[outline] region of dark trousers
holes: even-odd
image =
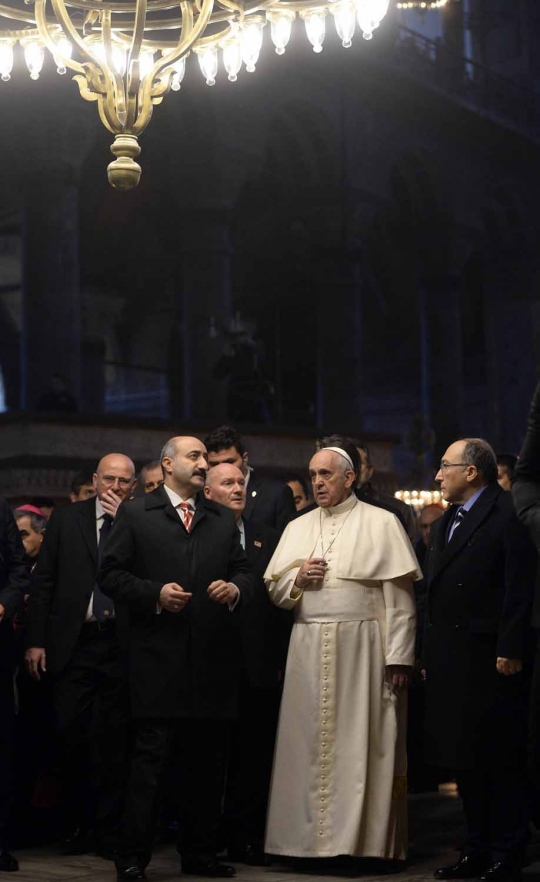
[[[531,788],[532,817],[536,827],[540,828],[540,635],[537,644],[532,683],[530,703],[529,738],[529,769]]]
[[[9,662],[0,655],[0,849],[7,848],[7,825],[9,820],[13,798],[14,776],[14,740],[15,718],[13,671]]]
[[[230,848],[243,848],[247,843],[263,848],[268,800],[281,692],[279,687],[260,689],[250,685],[245,672],[242,677],[239,699],[239,716],[232,729],[231,747],[228,765],[224,818],[226,841]]]
[[[62,789],[67,820],[72,828],[81,827],[93,830],[98,843],[105,846],[115,845],[122,809],[128,766],[127,762],[128,710],[127,687],[122,670],[114,622],[102,630],[95,625],[84,625],[72,656],[63,671],[55,677],[54,692],[56,719],[64,753]]]
[[[197,857],[208,858],[215,856],[217,849],[224,781],[224,774],[230,723],[220,720],[192,720],[145,719],[137,721],[131,766],[127,789],[117,865],[121,868],[138,863],[146,866],[151,856],[153,839],[158,816],[165,775],[171,767],[170,760],[174,750],[178,755],[177,804],[181,830],[178,849],[183,858]]]
[[[463,852],[489,858],[492,862],[507,861],[515,865],[521,866],[528,840],[529,807],[525,763],[521,764],[516,763],[509,767],[495,766],[491,769],[478,768],[473,770],[462,770],[456,773],[456,780],[462,800],[467,829],[467,837]]]

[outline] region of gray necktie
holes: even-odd
[[[448,541],[450,541],[458,527],[460,526],[464,519],[467,512],[463,507],[460,507],[457,512],[450,529],[448,537]]]

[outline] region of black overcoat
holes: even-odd
[[[293,518],[296,512],[293,493],[288,485],[276,479],[261,477],[252,469],[246,493],[246,503],[243,516],[245,522],[254,521],[263,523],[272,529],[277,530],[280,535],[291,518]]]
[[[46,651],[47,669],[50,673],[59,673],[69,660],[77,643],[97,577],[97,552],[96,499],[92,498],[84,501],[57,507],[50,518],[32,578],[28,615],[26,642],[29,647],[44,647]]]
[[[511,495],[496,484],[487,487],[447,543],[446,536],[456,510],[454,505],[432,527],[425,572],[428,588],[423,664],[427,671],[426,758],[429,763],[453,769],[469,768],[484,760],[488,765],[511,761],[524,746],[529,677],[527,672],[506,678],[496,672],[496,657],[529,659],[531,647],[530,617],[536,567],[536,552],[514,509]]]
[[[29,572],[25,560],[25,554],[17,525],[8,502],[0,497],[0,603],[4,608],[4,615],[0,624],[0,676],[4,683],[4,676],[9,687],[10,679],[15,660],[15,646],[13,626],[13,616],[23,609],[24,595],[28,593],[30,581]]]
[[[129,681],[133,716],[147,718],[173,718],[190,717],[216,719],[235,718],[240,658],[240,639],[238,613],[243,603],[249,602],[252,585],[233,512],[199,494],[189,535],[162,486],[151,493],[123,504],[119,509],[104,552],[99,579],[102,590],[114,600],[122,642],[126,642]],[[162,585],[174,581],[194,595],[180,613],[156,612]],[[208,598],[207,589],[212,582],[221,579],[235,583],[242,594],[238,606],[231,612],[226,604],[218,604]]]
[[[264,580],[264,574],[279,540],[279,534],[263,524],[248,521],[244,523],[248,569],[254,580],[252,601],[239,611],[242,637],[243,664],[249,681],[252,686],[261,689],[276,687],[280,681],[285,667],[290,634],[294,620],[292,611],[280,609],[271,602]]]

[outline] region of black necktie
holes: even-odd
[[[114,613],[114,606],[112,600],[103,593],[96,582],[94,587],[92,612],[97,621],[102,622],[111,617]],[[108,514],[103,514],[103,521],[100,532],[98,547],[98,563],[100,563],[102,558],[105,545],[112,526],[113,520],[112,516]]]

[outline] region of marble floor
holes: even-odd
[[[459,800],[452,794],[424,794],[410,797],[410,857],[406,868],[396,878],[402,882],[423,882],[432,879],[433,869],[455,859],[461,836],[462,820]],[[13,878],[14,882],[93,882],[115,882],[114,865],[94,856],[60,857],[52,847],[19,851],[20,870]],[[331,882],[344,878],[344,874],[321,867],[316,870],[309,866],[304,873],[297,865],[293,868],[277,863],[267,868],[254,868],[239,864],[237,868],[239,882],[306,882],[306,876],[315,876],[319,882]],[[147,873],[150,882],[170,882],[179,878],[179,860],[172,845],[158,847]],[[525,871],[525,882],[540,882],[540,836],[534,835],[531,842],[529,864]],[[364,882],[374,882],[382,877],[373,866],[367,866],[361,877]]]

